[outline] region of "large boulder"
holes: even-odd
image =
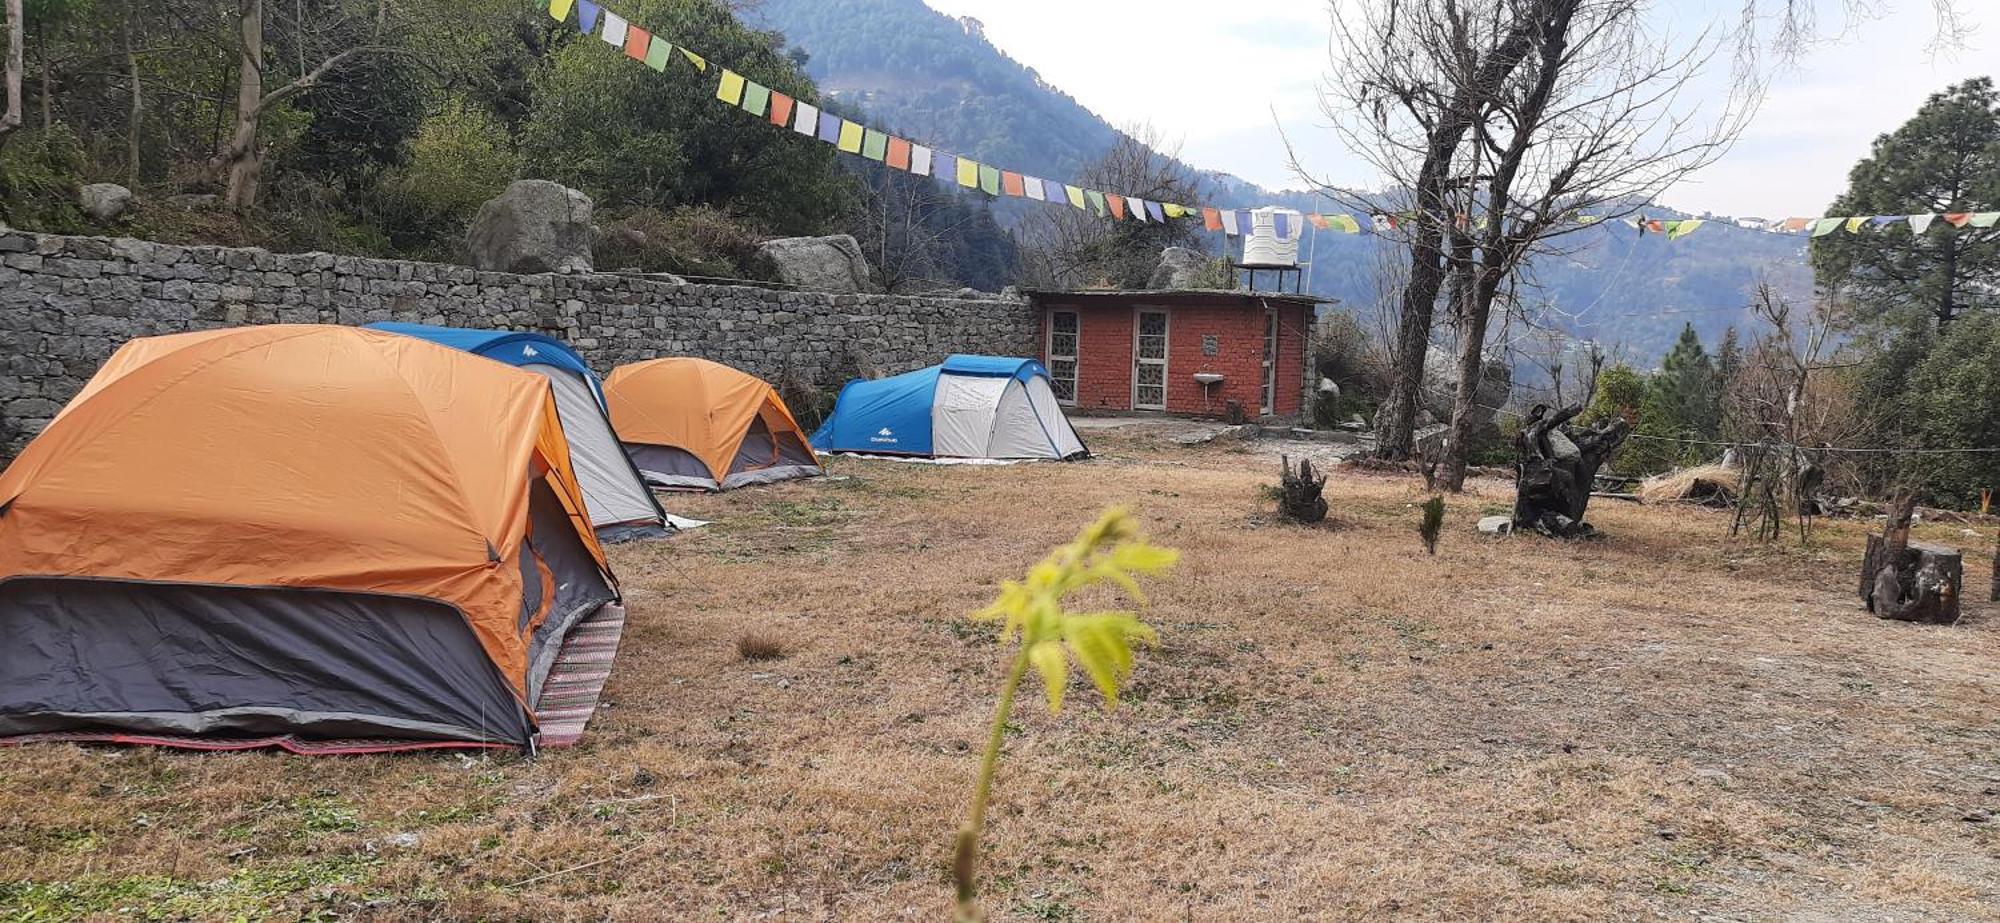
[[[1162,251],[1160,262],[1149,281],[1148,288],[1152,290],[1179,290],[1193,288],[1209,262],[1207,258],[1193,250],[1181,247],[1168,247]]]
[[[856,239],[848,234],[822,237],[781,238],[765,241],[758,252],[775,266],[779,280],[808,291],[848,294],[879,292],[868,264]]]
[[[1424,371],[1423,406],[1436,420],[1447,423],[1451,420],[1458,389],[1458,358],[1448,351],[1432,346],[1427,353]],[[1489,360],[1483,364],[1481,380],[1475,393],[1474,433],[1485,433],[1494,423],[1497,410],[1507,404],[1512,392],[1512,369],[1505,362]]]
[[[130,209],[134,199],[133,193],[126,187],[110,183],[98,183],[83,186],[79,192],[79,206],[85,214],[100,224],[110,224]]]
[[[523,180],[512,183],[505,192],[481,206],[472,223],[468,243],[473,265],[480,270],[527,274],[592,272],[593,204],[587,195],[550,181]]]

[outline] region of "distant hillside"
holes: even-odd
[[[1014,169],[1058,179],[1073,176],[1115,144],[1119,131],[987,40],[975,21],[954,19],[915,0],[764,0],[748,14],[761,26],[779,31],[810,56],[807,69],[825,91],[890,129]],[[1581,233],[1567,258],[1542,260],[1534,275],[1542,295],[1572,318],[1561,323],[1568,333],[1622,349],[1636,364],[1651,364],[1664,354],[1687,321],[1712,345],[1729,325],[1745,326],[1749,296],[1760,278],[1799,298],[1811,293],[1804,239],[1749,231],[1718,221],[1679,241],[1640,236],[1620,225]],[[1312,288],[1359,312],[1373,310],[1379,239],[1366,235],[1319,234]],[[1212,204],[1232,208],[1276,203],[1306,211],[1331,210],[1330,202],[1309,192],[1268,190],[1228,173],[1211,172]],[[1004,222],[1039,204],[1003,203],[994,212]],[[1212,252],[1222,252],[1219,235],[1209,242]]]

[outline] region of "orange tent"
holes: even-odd
[[[768,382],[725,365],[695,358],[666,358],[616,367],[604,385],[614,429],[647,482],[659,487],[721,490],[824,473],[805,435],[775,389]]]
[[[586,514],[550,387],[539,375],[407,336],[333,326],[260,326],[133,340],[118,351],[0,478],[0,637],[0,735],[91,728],[182,734],[294,733],[530,744],[539,689],[570,626],[616,598],[616,585]]]

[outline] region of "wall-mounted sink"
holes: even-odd
[[[1210,386],[1218,384],[1225,380],[1225,376],[1219,373],[1205,372],[1200,372],[1192,375],[1193,380],[1199,384],[1205,386]]]

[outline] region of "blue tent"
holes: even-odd
[[[366,325],[372,329],[414,337],[542,374],[549,379],[571,452],[571,459],[593,524],[602,539],[612,541],[661,535],[672,531],[667,516],[625,452],[610,422],[600,379],[574,350],[560,341],[539,334],[498,330],[477,330],[395,322],[383,322]]]
[[[1030,359],[953,355],[940,365],[879,380],[855,380],[842,389],[834,411],[811,440],[818,451],[898,455],[932,458],[1019,459],[1069,459],[1089,454],[1053,395],[1048,374],[1040,363]]]

